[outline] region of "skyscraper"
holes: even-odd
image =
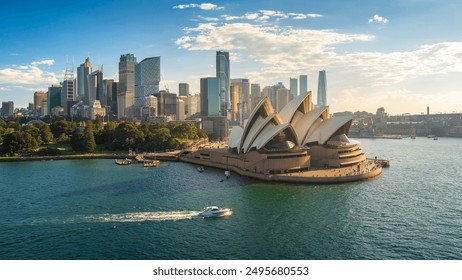
[[[64,76],[64,80],[62,84],[60,100],[60,105],[63,109],[63,112],[65,116],[69,115],[71,106],[73,105],[74,101],[76,98],[76,81],[74,77],[73,65],[68,65]],[[50,114],[54,106],[52,108],[50,105]]]
[[[187,83],[179,83],[179,96],[189,96],[189,84]]]
[[[261,91],[260,84],[253,84],[252,82],[251,87],[251,110],[253,110],[255,106],[259,103],[262,98],[261,95]]]
[[[231,87],[233,88],[232,104],[231,108],[233,115],[237,114],[244,119],[248,118],[249,113],[251,104],[250,95],[250,84],[249,79],[231,79]],[[238,106],[235,106],[235,99],[237,102]],[[230,118],[234,120],[236,119]]]
[[[157,99],[157,105],[158,107],[157,112],[159,116],[175,116],[177,113],[177,95],[174,93],[170,93],[166,90],[161,90],[157,93],[153,94]]]
[[[87,57],[84,63],[80,65],[77,69],[77,94],[76,99],[79,100],[84,100],[84,96],[88,95],[88,86],[87,79],[88,75],[92,72],[92,64],[90,61],[89,57]]]
[[[318,86],[317,99],[317,105],[320,106],[327,106],[327,88],[326,71],[324,70],[320,71],[319,72]]]
[[[119,76],[118,95],[117,99],[118,107],[118,119],[125,117],[130,119],[134,118],[135,89],[135,66],[137,62],[136,58],[134,54],[124,54],[120,56],[119,67]]]
[[[53,85],[50,87],[48,87],[47,97],[47,101],[48,111],[46,112],[41,112],[45,115],[51,115],[51,110],[57,106],[61,106],[62,102],[62,85]]]
[[[298,96],[298,82],[297,78],[290,78],[290,90],[291,98],[296,98],[294,97]]]
[[[219,79],[217,78],[210,77],[206,78],[200,78],[200,98],[201,116],[219,116],[222,112],[220,106],[220,92]]]
[[[35,92],[34,95],[34,110],[33,114],[37,116],[40,116],[41,110],[40,110],[42,105],[42,101],[46,101],[47,99],[47,93],[41,92]]]
[[[216,78],[218,78],[219,86],[219,101],[220,115],[228,117],[228,111],[230,108],[230,69],[229,52],[216,51]]]
[[[277,90],[282,89],[286,89],[282,82],[277,83],[279,84],[274,85],[271,87],[271,91],[268,97],[269,97],[272,104],[277,104],[278,100],[277,102],[278,95],[277,94]]]
[[[307,75],[301,75],[299,76],[300,90],[299,95],[305,95],[307,93],[308,89],[308,79]]]
[[[149,57],[142,60],[142,61],[135,65],[135,114],[137,118],[140,118],[141,109],[144,103],[145,97],[159,92],[159,87],[161,74],[160,63],[160,57]]]
[[[14,114],[14,105],[13,101],[8,101],[6,102],[2,102],[1,115],[1,116],[6,117],[12,117]]]
[[[98,69],[87,76],[88,86],[88,95],[85,96],[85,102],[83,103],[91,105],[95,100],[99,100],[101,105],[105,105],[104,100],[104,85],[103,68],[101,65]]]

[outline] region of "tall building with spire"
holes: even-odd
[[[66,116],[70,114],[70,109],[73,104],[75,99],[76,99],[76,81],[74,77],[74,69],[73,64],[68,64],[65,73],[60,94],[60,105],[63,109],[64,115]],[[50,105],[50,113],[54,106]]]
[[[220,115],[222,116],[229,117],[228,112],[230,108],[230,101],[231,103],[230,94],[230,69],[229,52],[217,51],[216,54],[216,78],[218,78],[219,84],[219,91]]]
[[[118,114],[118,118],[127,118],[131,119],[134,118],[135,91],[135,65],[138,63],[134,54],[123,54],[120,56],[119,67],[119,75],[118,94],[117,98]]]
[[[86,95],[87,97],[89,93],[88,76],[91,72],[92,74],[92,64],[90,61],[89,57],[87,57],[84,63],[80,65],[77,69],[77,94],[76,99],[79,100],[84,100]]]
[[[327,106],[327,88],[326,71],[324,70],[320,70],[322,71],[319,71],[318,85],[317,96],[317,105],[320,106]]]

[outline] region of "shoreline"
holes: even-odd
[[[129,158],[133,159],[135,156],[126,155],[108,154],[100,154],[102,155],[94,154],[86,154],[82,155],[78,155],[44,156],[38,156],[16,157],[0,157],[0,162],[7,162],[38,161],[61,160],[87,159],[122,159]]]

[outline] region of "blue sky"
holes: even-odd
[[[307,73],[309,82],[308,88],[312,90],[316,99],[318,70],[326,69],[328,84],[328,102],[333,112],[365,110],[372,112],[382,106],[391,114],[426,112],[426,106],[430,106],[431,112],[461,112],[462,98],[462,1],[421,0],[357,1],[329,0],[300,0],[206,1],[202,2],[157,0],[107,1],[85,1],[10,1],[2,4],[0,23],[0,101],[14,101],[16,107],[24,107],[33,100],[33,92],[47,87],[62,80],[67,62],[73,62],[76,68],[89,55],[94,67],[104,65],[105,78],[117,78],[119,55],[125,53],[134,53],[140,61],[149,56],[161,56],[162,87],[168,87],[171,92],[178,92],[178,82],[190,82],[192,95],[198,93],[200,77],[215,76],[215,50],[229,51],[231,55],[231,78],[248,78],[262,87],[282,82],[288,87],[290,78]]]

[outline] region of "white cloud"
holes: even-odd
[[[249,20],[253,20],[259,22],[265,23],[273,18],[278,21],[285,19],[292,19],[296,20],[321,17],[324,15],[316,14],[290,13],[286,13],[281,11],[267,10],[260,10],[259,12],[247,13],[241,16],[223,15],[222,18],[227,21],[240,20],[244,19]]]
[[[50,59],[46,60],[37,61],[33,62],[28,65],[14,65],[1,69],[0,70],[0,84],[5,85],[15,84],[20,85],[50,85],[58,82],[57,75],[55,73],[42,69],[42,66],[50,66],[54,64],[54,60]]]
[[[172,7],[175,9],[181,9],[194,8],[198,8],[202,10],[223,10],[224,8],[211,3],[204,3],[200,4],[193,3],[189,4],[183,4]]]
[[[211,22],[212,21],[219,21],[219,18],[212,17],[208,17],[198,16],[199,19],[203,19],[202,20]]]
[[[379,14],[375,14],[373,17],[368,20],[368,23],[381,23],[386,24],[390,21],[388,19],[378,15]]]
[[[288,15],[294,19],[301,19],[314,18],[323,17],[323,15],[319,14],[310,14],[294,13],[288,13]]]
[[[55,61],[52,59],[45,59],[47,60],[36,61],[31,63],[31,65],[35,66],[42,65],[46,65],[50,66],[54,64]]]
[[[235,57],[253,67],[240,72],[238,66],[232,72],[264,86],[287,80],[290,76],[305,73],[316,74],[321,69],[326,69],[330,78],[329,86],[337,95],[331,95],[333,101],[343,99],[342,94],[369,100],[370,104],[350,102],[355,105],[350,110],[359,109],[363,110],[369,106],[379,107],[389,105],[400,96],[412,91],[438,76],[445,76],[456,73],[462,73],[462,42],[445,42],[429,45],[423,45],[412,51],[381,52],[360,51],[345,53],[336,50],[346,44],[372,41],[376,37],[365,34],[348,34],[333,30],[315,30],[245,22],[229,22],[224,24],[214,23],[204,23],[191,28],[184,29],[186,34],[178,39],[176,43],[181,48],[192,51],[203,50],[213,51],[224,50],[231,52],[231,63]],[[387,97],[386,104],[380,105],[383,94],[393,94],[395,97]],[[340,103],[335,109],[348,109],[347,103]],[[432,94],[429,92],[420,92],[420,97]],[[314,91],[317,83],[311,81]]]

